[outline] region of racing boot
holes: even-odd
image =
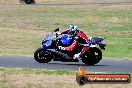
[[[76,53],[73,57],[73,60],[77,60],[77,61],[81,62],[81,58],[82,60],[81,56],[80,58],[81,52],[77,54]]]

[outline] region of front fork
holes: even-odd
[[[44,54],[45,55],[47,55],[51,52],[48,51],[46,46],[42,45],[39,47],[45,51]]]
[[[40,48],[45,49],[46,49],[46,46],[42,45],[41,44]]]

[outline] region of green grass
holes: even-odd
[[[76,72],[75,71],[63,70],[35,70],[27,68],[23,69],[6,68],[0,68],[0,78],[1,76],[0,83],[0,88],[54,88],[52,87],[58,88],[66,86],[67,88],[71,88],[71,86],[75,88],[75,87],[78,88],[81,86],[76,85],[76,81],[75,81],[76,76]],[[88,72],[85,74],[93,74]],[[97,86],[93,87],[91,88],[95,88],[98,86],[96,85]],[[110,86],[112,85],[108,85],[106,86]],[[88,88],[86,87],[88,86],[84,87],[84,88]],[[100,83],[99,86],[101,85]]]
[[[0,68],[0,74],[10,74],[8,75],[15,74],[23,74],[28,75],[28,74],[43,75],[76,75],[78,73],[78,69],[75,71],[73,71],[65,69],[59,70],[60,69],[56,70],[52,70],[42,69],[37,69],[23,68],[18,68],[20,69],[14,68]],[[108,73],[102,72],[102,74],[122,74],[118,72],[114,73]],[[99,74],[95,72],[96,73],[92,72],[88,72],[87,70],[86,74]],[[131,72],[130,75],[132,76]],[[124,74],[126,73],[121,73]]]
[[[131,59],[132,55],[132,50],[131,52],[132,48],[132,43],[131,38],[132,36],[130,35],[122,35],[108,34],[110,35],[102,34],[101,35],[95,34],[98,36],[102,36],[106,38],[106,40],[104,42],[107,44],[105,52],[104,50],[103,53],[104,57],[112,57],[120,59]],[[95,36],[92,34],[91,34],[91,35]]]
[[[58,6],[52,7],[48,6],[28,5],[30,6],[24,5],[23,6],[19,5],[15,6],[5,5],[4,8],[0,8],[0,19],[1,17],[0,24],[0,51],[0,55],[33,55],[33,53],[39,46],[40,48],[41,41],[43,37],[46,34],[50,32],[54,29],[58,27],[62,30],[67,28],[69,24],[74,24],[76,25],[89,36],[99,36],[106,37],[106,39],[105,43],[107,44],[106,51],[102,52],[104,53],[104,57],[113,57],[122,59],[125,58],[131,59],[132,55],[132,51],[131,53],[132,47],[132,24],[131,26],[132,20],[132,13],[131,9],[127,9],[127,7],[132,9],[131,5],[130,7],[126,5],[127,6],[121,6],[117,8],[104,6],[105,7],[96,8],[98,7],[88,8],[90,7],[83,8],[75,6],[74,7]]]
[[[65,75],[65,79],[69,78],[66,76],[71,76],[75,75],[76,77],[75,73],[77,73],[72,71],[66,70],[35,70],[27,68],[23,69],[25,68],[21,69],[7,68],[0,68],[0,78],[1,76],[0,83],[0,88],[39,88],[37,87],[41,88],[45,88],[42,86],[43,84],[41,81],[45,82],[43,81],[51,82],[46,78],[48,77],[51,79],[50,77],[56,77],[55,79],[59,80],[58,79],[58,77],[62,76],[64,77]],[[35,80],[35,83],[30,81]],[[28,80],[29,80],[29,82],[24,82]],[[57,82],[56,80],[55,84]],[[41,78],[42,77],[44,78]],[[53,79],[54,81],[54,78]]]
[[[13,28],[13,26],[1,25],[0,24],[0,28]]]
[[[35,70],[27,68],[20,69],[10,68],[0,68],[0,73],[14,74],[30,74],[43,75],[74,75],[77,73],[75,71],[65,70],[45,70],[47,69],[39,70]]]

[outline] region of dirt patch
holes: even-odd
[[[132,31],[123,31],[125,30],[116,32],[115,31],[101,30],[93,30],[95,31],[91,30],[84,30],[84,33],[89,34],[102,35],[102,34],[115,35],[132,35]]]
[[[112,17],[105,19],[109,22],[114,22],[112,23],[117,22],[124,21],[128,21],[130,19],[128,17],[124,18]]]
[[[113,9],[126,10],[132,10],[132,4],[114,4],[106,6],[102,7],[105,9]]]
[[[109,23],[110,22],[118,22],[119,20],[120,19],[116,17],[112,17],[107,19]]]
[[[88,16],[84,18],[84,20],[89,21],[100,21],[102,19],[98,17],[92,17]]]
[[[114,23],[122,21],[128,21],[130,19],[128,17],[124,18],[113,17],[105,18],[97,17],[87,16],[83,19],[86,21],[97,21],[97,22],[105,20],[105,21]]]

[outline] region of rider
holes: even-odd
[[[74,50],[77,44],[78,44],[78,40],[80,37],[83,41],[88,42],[89,38],[81,31],[77,29],[77,26],[71,25],[70,26],[66,31],[65,31],[60,34],[67,34],[75,38],[74,42],[70,45],[71,46],[65,47],[59,46],[59,49],[62,49],[66,51],[70,51]],[[81,59],[80,55],[81,55],[87,51],[88,49],[89,48],[84,46],[82,50],[80,50],[82,51],[74,55],[72,59],[75,60],[80,60]]]

